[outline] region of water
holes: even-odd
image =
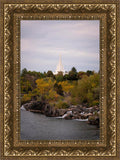
[[[99,130],[96,126],[87,124],[87,123],[83,121],[71,120],[66,120],[62,118],[48,117],[39,113],[35,113],[24,110],[21,110],[21,139],[24,140],[95,140],[99,139]]]
[[[68,112],[61,117],[64,118],[69,114],[72,115],[72,111],[66,111]]]

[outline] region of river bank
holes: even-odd
[[[44,101],[32,101],[30,102],[23,105],[22,104],[22,108],[24,108],[28,111],[36,113],[40,113],[46,115],[48,117],[56,117],[63,118],[67,120],[71,120],[76,119],[80,120],[87,121],[87,123],[94,125],[97,125],[99,128],[99,115],[100,113],[99,108],[98,106],[94,106],[89,108],[85,106],[79,105],[75,106],[77,105],[72,105],[68,108],[64,109],[57,109],[53,106],[51,106],[47,103]]]

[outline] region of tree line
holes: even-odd
[[[72,67],[68,74],[63,75],[62,73],[57,74],[59,75],[54,75],[52,71],[44,72],[44,73],[33,71],[29,71],[25,68],[22,70],[21,75],[21,102],[22,104],[28,102],[32,100],[44,100],[51,104],[52,105],[58,108],[65,108],[71,105],[84,104],[89,105],[87,106],[99,105],[99,73],[94,72],[89,70],[85,72],[81,71],[77,72],[76,68]]]

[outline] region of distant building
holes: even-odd
[[[61,56],[59,56],[59,61],[55,72],[54,73],[55,75],[60,74],[64,75],[68,73],[64,70],[64,68],[62,64]]]

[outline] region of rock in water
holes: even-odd
[[[73,115],[72,116],[72,111],[67,111],[67,113],[62,116],[62,118],[66,119],[69,120],[67,119],[72,119]]]

